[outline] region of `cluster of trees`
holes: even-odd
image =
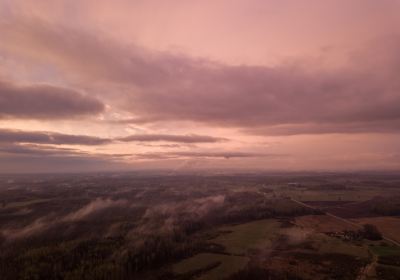
[[[317,273],[321,276],[326,276],[321,279],[356,279],[358,275],[360,268],[364,267],[368,262],[366,259],[361,259],[361,258],[350,255],[338,253],[325,253],[323,254],[319,253],[297,252],[292,255],[297,260],[303,260],[314,265],[318,267]],[[329,263],[328,266],[325,264]]]
[[[103,279],[98,277],[101,274],[106,275],[106,271],[110,271],[114,264],[111,258],[112,254],[120,248],[122,244],[122,239],[106,239],[96,240],[92,240],[64,242],[35,248],[31,248],[17,252],[13,252],[6,255],[2,255],[0,259],[0,274],[3,279]],[[80,278],[76,275],[82,275],[84,274],[88,276]]]
[[[261,219],[280,217],[294,217],[303,215],[322,214],[320,211],[301,206],[287,198],[268,199],[258,193],[250,192],[239,192],[228,195],[225,200],[224,208],[219,217],[219,223],[241,223]]]
[[[246,205],[239,209],[232,209],[228,211],[222,216],[220,218],[221,223],[242,223],[250,221],[269,218],[280,217],[294,217],[304,215],[321,214],[319,211],[315,210],[316,211],[302,207],[293,207],[288,205],[287,208],[280,209],[276,209],[267,204],[261,205]]]
[[[285,280],[294,280],[309,279],[309,277],[305,278],[302,277],[303,268],[302,265],[306,265],[310,268],[314,267],[315,271],[321,279],[356,279],[360,268],[366,265],[366,261],[350,255],[330,253],[326,254],[314,253],[297,252],[293,254],[297,260],[304,260],[305,262],[296,263],[296,268],[292,270],[283,269],[278,266],[266,268],[261,264],[253,263],[248,264],[245,268],[230,276],[227,280],[244,280],[242,279],[251,280],[268,279]],[[325,264],[327,263],[331,264],[328,266]],[[312,266],[309,265],[310,262]]]
[[[373,240],[380,240],[383,238],[382,235],[376,226],[371,224],[365,224],[362,229],[356,231],[350,230],[348,230],[344,231],[344,235],[346,239],[353,240],[360,240],[364,239]]]
[[[189,238],[180,232],[176,232],[166,235],[154,235],[145,237],[143,242],[132,249],[128,250],[121,261],[123,268],[127,275],[132,275],[138,272],[145,270],[158,268],[165,264],[193,255],[203,247],[201,241],[194,238]]]
[[[139,272],[160,268],[163,265],[186,257],[192,255],[201,248],[200,243],[183,237],[153,235],[155,236],[147,236],[142,244],[137,246],[130,246],[126,240],[118,239],[100,239],[61,243],[32,249],[10,255],[0,257],[0,271],[1,279],[7,280],[24,279],[135,279]]]
[[[108,238],[66,242],[24,250],[0,257],[0,271],[1,279],[72,279],[136,279],[138,274],[146,270],[155,270],[171,262],[191,256],[203,248],[201,241],[194,238],[190,238],[182,232],[176,230],[170,234],[155,234],[137,237],[141,242],[137,243],[123,238]]]
[[[67,227],[54,227],[29,241],[23,240],[6,252],[0,252],[0,279],[13,279],[144,279],[137,276],[149,271],[155,271],[168,264],[208,249],[204,239],[198,233],[211,227],[229,223],[241,223],[260,219],[276,217],[289,217],[308,214],[315,214],[313,210],[300,206],[288,199],[267,199],[261,194],[250,192],[239,192],[226,195],[225,200],[221,206],[212,210],[204,215],[193,213],[181,213],[174,217],[175,221],[171,230],[136,232],[137,236],[128,236],[126,232],[120,232],[120,236],[111,238],[98,237],[85,239],[86,233],[91,231],[94,233],[113,220],[103,215],[104,219],[93,218],[80,222],[76,234],[72,235],[66,235],[62,233]],[[125,213],[112,210],[113,215]],[[61,238],[51,238],[58,233]]]
[[[245,280],[243,279],[250,280],[269,279],[282,280],[302,280],[299,276],[287,271],[286,272],[280,271],[272,271],[268,269],[255,265],[248,265],[243,269],[232,275],[227,279],[230,280]]]

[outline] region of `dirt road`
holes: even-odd
[[[341,221],[353,226],[360,228],[363,226],[359,224],[351,221],[347,219],[325,212],[326,215],[334,218]],[[292,198],[290,198],[292,201],[297,203],[303,206],[314,210],[318,210],[318,208],[308,205],[302,202]],[[386,236],[382,235],[382,237],[384,240],[389,242],[395,245],[400,247],[400,243],[394,240],[389,238]]]

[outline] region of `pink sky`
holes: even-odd
[[[129,1],[34,1],[0,0],[0,172],[50,172],[113,170],[129,170],[163,168],[170,170],[220,169],[265,170],[400,170],[400,29],[400,1],[390,0],[291,0],[220,0],[200,1],[188,0],[166,1],[145,0]]]

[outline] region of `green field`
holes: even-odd
[[[190,258],[184,260],[174,265],[173,266],[172,270],[174,274],[187,274],[196,271],[205,270],[198,279],[211,280],[216,279],[222,279],[244,268],[248,261],[248,257],[233,256],[218,254],[205,253],[201,253],[194,256]],[[207,269],[208,267],[214,267],[208,271]]]
[[[222,279],[240,270],[245,267],[249,260],[247,256],[251,249],[263,248],[267,248],[271,247],[273,241],[277,236],[280,231],[280,222],[274,219],[266,219],[233,226],[223,226],[218,228],[219,236],[209,241],[224,246],[226,254],[203,253],[199,254],[173,265],[172,271],[176,274],[201,274],[198,279]]]
[[[370,250],[375,254],[379,256],[390,256],[399,255],[400,257],[400,248],[395,246],[370,246]]]
[[[266,219],[238,225],[232,226],[226,226],[218,228],[222,232],[228,232],[222,234],[216,238],[210,241],[219,244],[225,247],[225,251],[231,254],[240,255],[246,254],[249,249],[255,249],[258,247],[270,247],[274,238],[275,238],[280,227],[280,223],[274,219]]]
[[[317,250],[319,252],[323,254],[326,253],[332,253],[349,255],[362,258],[369,258],[368,250],[368,246],[358,246],[354,244],[349,242],[345,242],[337,238],[330,237],[323,234],[316,234],[311,237],[313,244]]]

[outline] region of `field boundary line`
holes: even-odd
[[[362,228],[362,225],[359,224],[351,221],[347,219],[340,217],[324,211],[324,213],[328,216],[332,217],[336,219],[351,225],[360,228]],[[315,210],[321,210],[317,208],[306,204],[302,202],[292,198],[289,199],[292,200],[292,201],[305,207]],[[387,241],[399,247],[400,247],[400,243],[384,235],[382,235],[382,239]]]

